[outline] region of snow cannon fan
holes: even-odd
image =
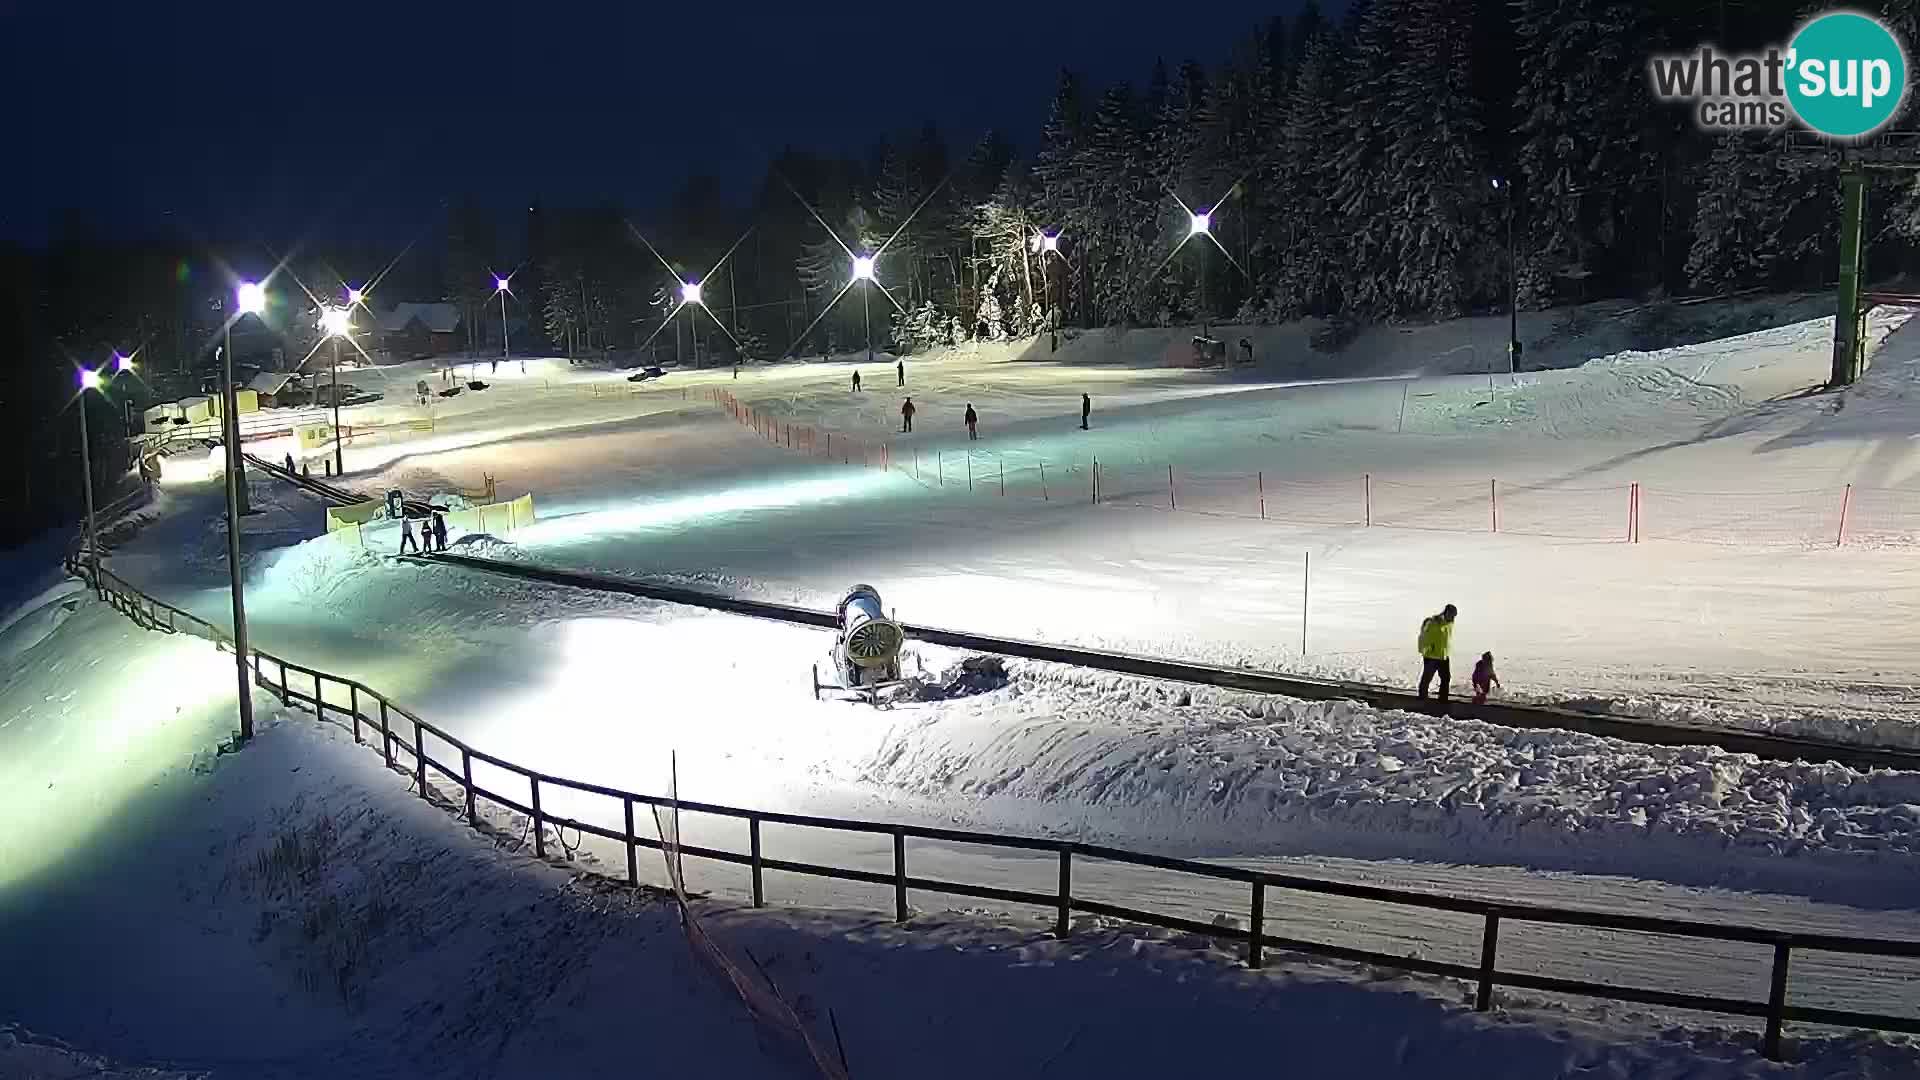
[[[880,690],[900,684],[900,653],[905,634],[898,624],[886,616],[879,593],[871,585],[859,584],[849,589],[836,606],[836,616],[839,628],[832,655],[842,685],[835,687],[820,684],[816,673],[814,682],[815,696],[825,689],[849,691],[876,702]]]

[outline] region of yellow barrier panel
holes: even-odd
[[[330,424],[321,423],[296,426],[295,432],[298,447],[303,450],[310,450],[322,447],[331,442],[332,432]]]

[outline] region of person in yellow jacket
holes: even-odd
[[[1420,627],[1417,643],[1423,664],[1417,695],[1422,699],[1428,698],[1430,683],[1437,674],[1439,682],[1438,700],[1444,703],[1449,698],[1451,637],[1458,611],[1454,604],[1447,604],[1439,613],[1424,619]]]

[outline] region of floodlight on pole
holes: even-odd
[[[104,597],[104,587],[99,568],[99,545],[97,533],[90,453],[90,435],[88,430],[86,390],[101,390],[103,380],[97,371],[91,368],[82,368],[79,374],[79,381],[82,388],[78,405],[86,515],[88,562],[97,595]]]
[[[365,295],[362,289],[350,287],[347,290],[347,299],[349,306],[360,306],[363,304]]]
[[[1059,248],[1059,238],[1057,234],[1041,234],[1041,246],[1043,251],[1048,252],[1057,252]]]
[[[320,319],[321,328],[326,332],[327,336],[336,338],[349,335],[351,328],[351,314],[347,308],[327,308],[322,313]]]
[[[852,267],[852,281],[875,281],[875,257],[871,255],[854,256]]]
[[[510,281],[510,277],[504,277],[496,276],[494,280],[494,287],[496,292],[505,292],[509,291]]]
[[[90,368],[83,368],[79,375],[79,381],[82,388],[96,390],[101,388],[103,381],[98,371]]]
[[[1190,236],[1197,235],[1206,235],[1210,233],[1211,223],[1209,212],[1193,212],[1190,216]]]
[[[262,286],[253,282],[243,282],[237,289],[237,303],[240,314],[259,314],[266,309],[266,295]]]
[[[129,356],[120,355],[116,353],[114,357],[115,370],[122,373],[132,371],[135,365],[134,360]]]
[[[689,281],[682,283],[680,290],[682,303],[686,305],[702,305],[702,286],[696,282]]]

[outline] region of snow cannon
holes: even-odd
[[[837,687],[819,683],[816,669],[814,690],[816,699],[822,690],[848,691],[875,701],[880,690],[900,684],[900,653],[906,635],[898,624],[886,615],[879,592],[870,585],[856,584],[843,595],[836,606],[836,616],[839,628],[831,656],[842,683]]]

